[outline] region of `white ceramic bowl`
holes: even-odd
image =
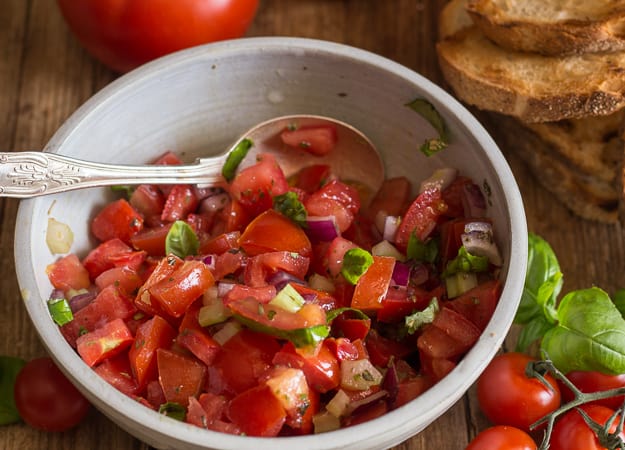
[[[108,189],[92,189],[22,201],[19,209],[15,239],[16,266],[21,292],[32,322],[52,357],[93,404],[122,428],[156,448],[257,450],[304,449],[379,449],[391,447],[418,433],[452,406],[473,383],[497,351],[510,326],[522,292],[527,260],[527,228],[521,197],[511,171],[495,143],[473,116],[447,93],[417,73],[380,56],[340,44],[296,38],[251,38],[200,46],[154,61],[116,80],[79,108],[52,138],[44,150],[101,162],[143,164],[169,149],[180,153],[190,163],[198,155],[219,153],[252,124],[280,115],[303,113],[326,115],[341,119],[362,130],[377,145],[383,156],[388,176],[405,175],[417,183],[439,167],[452,166],[490,189],[488,215],[493,219],[497,239],[505,261],[501,275],[505,281],[502,296],[492,320],[474,347],[448,376],[411,403],[363,425],[318,435],[283,438],[258,438],[234,436],[207,431],[157,414],[115,390],[92,372],[66,343],[50,317],[45,302],[52,289],[44,270],[54,259],[44,240],[49,216],[69,225],[76,236],[71,251],[83,256],[94,244],[88,233],[88,219],[110,198]],[[435,137],[435,132],[422,117],[404,105],[417,97],[425,97],[440,112],[451,131],[452,144],[436,156],[427,158],[417,150],[425,137]]]

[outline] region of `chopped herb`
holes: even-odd
[[[426,139],[424,143],[420,146],[420,151],[424,153],[428,157],[437,153],[447,147],[449,140],[449,134],[445,123],[442,117],[432,104],[428,101],[422,98],[418,98],[405,105],[421,115],[438,132],[438,138]]]
[[[359,279],[367,270],[373,262],[373,258],[371,254],[362,248],[354,248],[349,250],[344,254],[341,273],[348,282],[355,285]]]
[[[234,177],[236,171],[238,167],[247,154],[253,143],[250,139],[242,139],[237,145],[229,154],[224,165],[222,169],[222,175],[227,181],[231,181]]]
[[[307,227],[307,212],[304,206],[300,201],[296,193],[291,191],[289,191],[284,194],[275,196],[273,200],[273,207],[274,209],[290,219],[301,227]]]
[[[432,322],[434,319],[439,309],[438,301],[436,297],[434,297],[426,308],[420,311],[417,311],[412,314],[405,317],[405,327],[408,334],[413,334],[417,331],[424,325]]]
[[[406,253],[408,258],[420,262],[429,262],[431,263],[435,261],[438,255],[438,242],[432,238],[426,242],[422,241],[413,231],[409,237]]]
[[[73,319],[73,315],[72,311],[68,302],[65,298],[52,298],[47,301],[47,306],[53,320],[58,326],[62,326],[72,321]]]
[[[180,421],[184,421],[186,417],[186,410],[181,404],[174,402],[167,402],[160,405],[158,412],[165,415],[169,417]]]
[[[174,222],[167,234],[165,244],[166,250],[166,254],[173,254],[181,258],[191,255],[195,255],[197,253],[199,246],[199,239],[191,227],[184,221],[179,220]]]
[[[115,192],[119,192],[123,193],[125,197],[129,199],[133,193],[136,188],[136,186],[126,185],[115,185],[110,187],[111,191]]]
[[[459,272],[483,272],[488,270],[489,261],[487,256],[478,256],[468,253],[464,246],[461,246],[456,257],[453,260],[449,261],[442,275],[443,278],[453,275]]]

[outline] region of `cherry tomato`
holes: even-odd
[[[181,49],[209,42],[240,37],[244,35],[256,14],[259,0],[80,0],[57,0],[62,13],[70,28],[85,48],[98,59],[114,70],[124,72],[153,59]]]
[[[553,411],[560,405],[561,396],[559,388],[554,378],[548,374],[544,377],[553,386],[553,391],[543,385],[541,381],[535,378],[530,378],[525,375],[525,368],[532,359],[528,355],[513,352],[499,354],[491,362],[478,380],[477,385],[478,401],[482,410],[491,422],[498,425],[509,425],[528,431],[531,424]]]
[[[524,431],[514,427],[501,425],[497,425],[486,429],[479,433],[469,444],[465,450],[537,450],[536,444],[530,436]]]
[[[90,403],[71,383],[49,357],[41,357],[30,361],[22,368],[16,379],[14,390],[15,403],[21,417],[26,423],[35,428],[47,431],[63,431],[71,428],[80,423],[90,409]]]
[[[605,450],[604,446],[600,444],[598,439],[594,431],[590,429],[579,412],[575,409],[568,412],[557,421],[553,429],[550,440],[549,450]],[[606,424],[608,420],[614,412],[613,410],[599,405],[590,405],[586,404],[579,407],[583,410],[596,422],[602,425]],[[613,433],[616,429],[618,422],[618,416],[609,428],[609,432]],[[620,435],[621,439],[625,439],[625,433],[621,432]]]
[[[615,375],[608,375],[593,371],[572,371],[567,374],[567,378],[579,389],[583,392],[589,393],[625,387],[625,374]],[[596,401],[591,403],[601,405],[613,409],[617,409],[623,404],[624,396],[619,396]],[[573,399],[573,394],[566,386],[562,385],[560,387],[563,399],[568,402]]]

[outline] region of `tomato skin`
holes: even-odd
[[[46,273],[54,287],[65,291],[72,289],[78,290],[88,288],[90,285],[89,274],[87,270],[83,265],[75,254],[68,254],[46,267]]]
[[[106,205],[93,219],[91,225],[91,231],[95,237],[102,241],[106,241],[112,239],[117,238],[126,243],[130,242],[131,237],[140,232],[143,228],[143,217],[124,199],[120,199]]]
[[[606,448],[600,444],[594,432],[588,426],[579,412],[575,409],[568,412],[559,419],[555,423],[549,443],[549,450],[603,450]],[[615,411],[599,405],[588,405],[586,404],[579,407],[583,410],[597,423],[604,425]],[[613,433],[616,429],[619,419],[618,415],[609,428],[609,432]],[[621,432],[620,437],[625,440],[625,433]]]
[[[486,429],[479,433],[469,444],[465,450],[536,450],[537,446],[529,434],[522,430],[514,427],[502,425],[498,425]]]
[[[43,430],[58,432],[67,430],[79,424],[90,409],[90,403],[82,394],[65,376],[50,357],[40,357],[27,362],[18,374],[16,378],[14,393],[15,404],[23,420],[32,427]]]
[[[311,255],[312,251],[311,244],[307,236],[303,230],[292,221],[285,216],[270,208],[253,219],[245,229],[238,240],[239,246],[250,256],[255,256],[263,253],[275,251],[285,251],[298,253],[307,257]]]
[[[574,371],[567,373],[567,377],[577,388],[586,393],[595,392],[625,387],[625,374],[613,375],[608,375],[593,371]],[[590,403],[607,407],[616,410],[623,404],[624,396],[619,396],[595,401]],[[569,401],[573,399],[573,393],[565,385],[560,384],[562,396],[565,401]]]
[[[432,189],[421,193],[411,204],[402,218],[395,237],[395,244],[401,250],[406,250],[411,233],[414,233],[420,240],[425,241],[429,236],[436,226],[439,218],[447,209],[447,205],[442,199],[441,191],[437,189]]]
[[[293,130],[288,129],[283,131],[280,135],[282,142],[290,147],[302,149],[312,154],[320,156],[329,153],[334,147],[338,139],[336,127],[331,124],[326,126],[310,127],[304,127]]]
[[[561,398],[560,390],[554,378],[547,373],[545,377],[553,387],[553,391],[549,389],[537,379],[529,378],[525,375],[525,368],[532,358],[522,353],[511,352],[497,355],[487,367],[478,380],[477,387],[478,401],[481,409],[491,422],[498,425],[507,425],[516,427],[528,432],[530,425],[559,407]]]
[[[243,36],[255,16],[259,0],[178,0],[174,2],[167,0],[91,0],[77,2],[73,0],[58,0],[57,2],[68,25],[86,49],[98,59],[115,71],[124,72],[155,58],[185,48],[209,42],[239,37]]]

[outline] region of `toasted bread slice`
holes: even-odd
[[[594,0],[590,1],[576,0],[468,0],[466,8],[475,23],[488,38],[505,48],[519,51],[536,52],[547,55],[559,55],[592,52],[613,51],[625,50],[625,0]]]
[[[608,115],[625,106],[625,52],[596,53],[563,57],[552,57],[531,53],[508,51],[490,41],[476,26],[464,28],[437,43],[437,52],[442,73],[448,83],[460,99],[480,109],[488,110],[516,117],[525,122],[541,122],[583,117],[590,115]],[[441,15],[441,20],[451,15]],[[451,24],[444,29],[452,29]]]
[[[588,130],[594,123],[587,123],[587,119],[542,124],[536,128],[531,124],[525,124],[511,117],[488,113],[481,113],[479,117],[494,137],[504,152],[513,152],[526,163],[539,183],[571,211],[581,218],[607,224],[616,224],[619,220],[619,207],[622,202],[623,194],[620,185],[621,170],[625,146],[622,139],[621,128],[623,112],[611,116],[598,118],[590,118],[591,122],[606,121],[599,126],[604,132]],[[591,158],[598,158],[597,165],[591,162]],[[570,129],[570,134],[562,133],[565,129]],[[586,154],[585,149],[591,149],[592,154]]]

